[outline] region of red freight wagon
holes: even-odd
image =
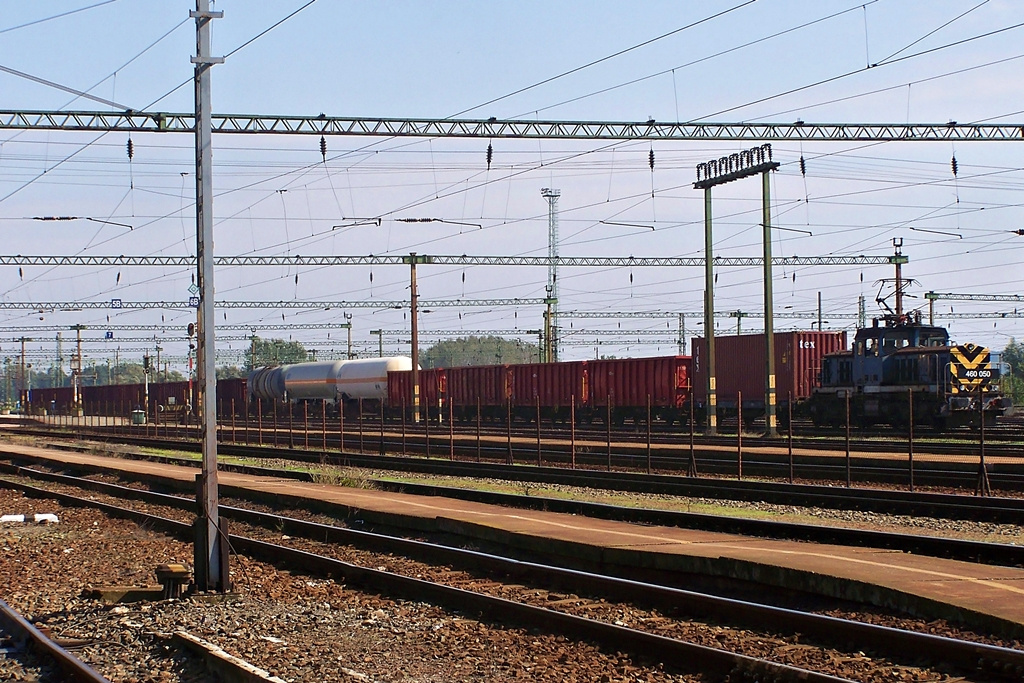
[[[800,331],[775,333],[774,342],[777,404],[784,405],[790,393],[795,403],[810,397],[814,387],[818,385],[823,355],[847,348],[847,332]],[[737,392],[742,391],[744,407],[764,408],[765,378],[765,340],[763,334],[739,335],[725,335],[715,338],[717,404],[724,407],[735,407]],[[693,356],[693,391],[698,404],[706,401],[706,366],[704,362],[706,347],[704,338],[694,338],[692,342]]]
[[[569,418],[573,401],[578,412],[585,409],[588,392],[587,385],[587,361],[570,362],[518,364],[509,366],[511,370],[512,381],[510,398],[515,416],[525,419],[535,419],[538,400],[540,404],[542,416],[563,421]]]
[[[681,418],[683,408],[690,397],[692,360],[688,355],[645,358],[611,359],[589,361],[587,371],[590,391],[588,405],[595,417],[604,419],[609,401],[613,411],[613,419],[620,421],[626,418],[645,419],[649,396],[654,418],[672,422]]]
[[[506,416],[507,404],[512,388],[512,373],[509,365],[499,365],[456,367],[446,368],[448,397],[451,402],[454,415],[459,419],[475,419],[478,404],[480,406],[481,416],[488,419],[502,419]]]
[[[53,388],[35,388],[31,389],[30,395],[27,399],[22,395],[22,405],[27,407],[27,410],[37,414],[44,410],[51,414],[69,414],[73,396],[72,387],[55,387]]]
[[[419,370],[418,375],[421,416],[429,412],[429,416],[437,416],[441,408],[442,400],[447,396],[447,385],[446,370],[442,368]],[[400,411],[404,408],[407,415],[412,415],[413,400],[412,389],[412,371],[388,371],[388,406],[393,411]]]

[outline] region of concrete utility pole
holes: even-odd
[[[195,555],[196,584],[199,590],[228,591],[230,586],[227,562],[227,545],[223,543],[220,522],[217,472],[215,343],[213,205],[212,174],[212,140],[211,67],[225,60],[211,56],[210,22],[214,19],[223,17],[223,12],[210,10],[210,0],[196,0],[196,10],[190,13],[196,24],[196,56],[191,60],[194,65],[195,107],[196,196],[197,284],[199,288],[198,335],[198,374],[202,461]]]
[[[547,338],[549,362],[556,362],[558,358],[558,320],[557,313],[558,291],[558,263],[558,200],[560,196],[560,189],[542,188],[541,195],[548,201],[549,207],[548,217],[549,229],[548,239],[549,243],[548,255],[550,260],[548,268],[548,283],[546,289],[548,304],[548,315],[546,323],[546,327],[549,331]]]
[[[410,267],[410,308],[411,330],[411,357],[412,371],[411,375],[412,383],[412,408],[413,422],[417,424],[420,420],[420,395],[418,357],[418,317],[417,313],[418,297],[416,267],[417,263],[430,263],[430,257],[417,254],[413,252],[405,258]]]
[[[347,329],[347,359],[351,360],[353,358],[352,347],[352,326],[351,324],[352,314],[344,313]]]

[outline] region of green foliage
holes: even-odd
[[[253,350],[244,369],[246,373],[252,370],[254,365],[258,367],[270,365],[279,365],[309,361],[309,355],[302,343],[273,339],[267,340],[256,337],[253,342]]]
[[[1002,352],[1001,357],[1002,362],[1009,364],[1009,375],[1001,378],[1000,386],[1004,394],[1011,397],[1014,405],[1018,405],[1018,401],[1024,394],[1024,343],[1017,342],[1012,337],[1006,347]]]
[[[216,375],[217,379],[242,378],[247,377],[248,373],[246,369],[236,366],[222,366],[216,368]]]
[[[536,362],[540,359],[537,345],[495,336],[477,337],[472,336],[440,342],[420,353],[419,364],[424,368],[523,363]]]

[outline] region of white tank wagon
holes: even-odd
[[[335,377],[337,393],[346,400],[368,399],[382,401],[386,399],[388,394],[388,371],[408,371],[412,369],[412,362],[410,357],[399,356],[395,357],[360,359],[342,362]]]
[[[282,399],[285,393],[285,385],[281,366],[268,366],[259,368],[249,374],[246,385],[251,400],[256,398],[271,402]]]
[[[373,400],[382,401],[387,398],[387,372],[398,370],[411,371],[412,363],[409,357],[400,356],[339,361],[314,362],[258,368],[249,375],[247,386],[251,397],[270,402],[286,399],[292,402],[320,400],[336,403],[340,401]]]
[[[324,362],[309,362],[283,366],[282,373],[287,398],[293,401],[308,400],[322,400],[336,402],[339,394],[336,389],[336,378],[344,361],[326,361]]]

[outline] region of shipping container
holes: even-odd
[[[646,412],[649,398],[653,417],[670,422],[678,420],[690,396],[690,390],[692,359],[688,356],[670,356],[666,357],[611,359],[588,361],[588,379],[590,391],[587,403],[592,417],[605,420],[609,401],[613,410],[613,418],[620,422],[626,419],[646,419]]]
[[[799,331],[774,333],[774,346],[777,404],[784,404],[789,396],[796,402],[807,399],[818,384],[823,355],[846,349],[847,336],[845,331]],[[723,407],[735,407],[738,392],[742,392],[744,408],[763,409],[765,394],[765,338],[763,334],[725,335],[715,337],[717,404]],[[692,342],[693,358],[693,392],[698,404],[704,404],[707,395],[706,346],[704,338],[694,338]]]

